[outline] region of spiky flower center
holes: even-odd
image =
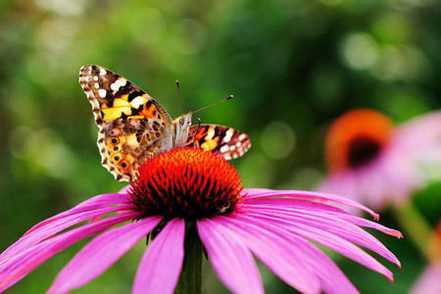
[[[195,219],[230,213],[240,199],[240,192],[242,188],[241,180],[235,168],[220,156],[213,153],[191,148],[177,148],[170,151],[162,153],[145,162],[140,168],[138,178],[135,182],[131,183],[130,196],[133,203],[145,216],[152,215],[161,215],[167,218],[172,218],[176,217],[188,219]]]
[[[346,169],[358,169],[367,165],[377,158],[381,153],[389,142],[393,132],[393,125],[389,118],[378,112],[366,109],[362,109],[349,112],[338,118],[331,126],[328,132],[326,140],[326,155],[329,169],[332,171],[338,171]]]

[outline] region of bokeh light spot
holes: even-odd
[[[267,125],[262,132],[260,139],[261,147],[265,154],[267,156],[272,159],[282,159],[290,155],[295,146],[296,141],[296,137],[294,132],[292,128],[287,124],[279,121],[274,121]]]
[[[378,58],[378,46],[375,40],[371,36],[366,33],[355,33],[350,35],[343,41],[342,52],[343,57],[344,61],[349,67],[362,70],[367,69],[375,65]]]

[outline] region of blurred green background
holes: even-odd
[[[425,112],[440,108],[441,42],[441,1],[429,0],[240,0],[174,1],[0,0],[0,194],[0,249],[4,249],[33,224],[96,194],[117,190],[122,187],[100,164],[98,151],[95,143],[97,134],[89,104],[78,84],[78,70],[82,64],[97,63],[120,73],[157,97],[173,116],[211,103],[232,93],[239,99],[199,113],[201,120],[233,126],[249,134],[254,144],[252,150],[243,158],[235,162],[247,187],[312,189],[325,174],[323,155],[323,137],[328,125],[336,116],[354,107],[371,107],[387,113],[398,123]],[[406,293],[425,266],[425,260],[410,240],[398,240],[380,237],[398,256],[404,265],[402,270],[394,269],[396,282],[390,285],[384,278],[340,257],[334,257],[362,293]],[[143,249],[141,244],[100,278],[75,293],[128,293]],[[80,244],[49,261],[9,291],[12,293],[44,293],[56,274],[82,244]],[[441,212],[441,183],[431,183],[426,190],[418,192],[415,203],[431,224],[435,225]],[[289,289],[263,268],[264,281],[268,293],[288,293]],[[205,293],[221,293],[225,291],[212,273],[207,273],[204,282]],[[382,220],[384,224],[397,228],[392,214],[385,210]],[[182,99],[177,98],[175,82],[181,80]]]

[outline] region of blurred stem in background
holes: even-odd
[[[201,294],[201,284],[202,258],[203,252],[201,243],[198,236],[196,226],[194,222],[187,222],[186,228],[185,249],[185,257],[183,269],[180,278],[176,291],[177,294]]]
[[[400,205],[393,205],[393,211],[400,225],[404,230],[404,237],[410,238],[429,262],[431,259],[430,253],[428,251],[430,240],[432,234],[432,230],[430,225],[419,211],[411,201],[407,201]]]

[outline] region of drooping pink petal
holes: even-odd
[[[26,232],[25,235],[30,233],[41,227],[46,225],[58,219],[63,218],[70,215],[92,210],[96,210],[102,208],[109,207],[113,205],[129,205],[128,198],[127,194],[103,194],[93,197],[82,202],[70,209],[49,218],[35,225]]]
[[[260,205],[265,206],[287,208],[296,208],[296,209],[300,208],[310,210],[316,210],[322,213],[332,213],[337,212],[342,214],[351,215],[350,213],[340,208],[323,203],[318,202],[299,199],[287,198],[280,198],[277,197],[273,198],[252,198],[254,199],[245,198],[239,205],[259,206]]]
[[[248,248],[244,245],[242,240],[237,238],[234,234],[231,234],[224,226],[217,224],[214,220],[206,219],[207,220],[198,221],[197,226],[199,235],[207,252],[209,260],[222,282],[234,293],[243,293],[256,294],[263,293],[263,287],[260,275],[251,253]]]
[[[331,194],[314,192],[291,190],[283,190],[249,189],[244,189],[242,194],[245,199],[250,202],[254,199],[271,198],[284,198],[302,200],[315,201],[321,203],[326,203],[332,205],[339,205],[346,206],[350,208],[355,208],[366,212],[370,214],[374,219],[378,219],[379,215],[367,207],[357,202],[350,199]]]
[[[288,233],[292,233],[298,236],[300,236],[308,240],[314,241],[331,249],[341,254],[346,257],[355,261],[368,268],[385,276],[392,281],[393,279],[393,274],[384,266],[371,256],[352,243],[340,237],[325,230],[309,226],[305,226],[294,221],[291,221],[281,218],[274,214],[273,216],[269,215],[255,214],[251,213],[247,215],[242,215],[242,218],[248,219],[251,222],[257,222],[262,221],[274,224],[276,226],[284,227]]]
[[[255,223],[242,219],[240,214],[237,214],[233,217],[222,217],[215,220],[224,224],[237,233],[238,237],[242,236],[249,247],[271,270],[277,274],[277,267],[282,266],[278,263],[269,265],[262,257],[273,260],[278,257],[282,257],[286,264],[294,265],[308,271],[319,281],[318,288],[308,286],[304,289],[295,288],[306,293],[317,293],[321,290],[327,293],[359,293],[352,284],[331,259],[311,244],[302,238],[291,234],[287,235],[285,230],[276,226],[264,222],[256,221]],[[254,247],[258,244],[265,244],[272,243],[273,247],[272,250],[267,250],[263,247]],[[283,252],[288,254],[281,254]]]
[[[405,155],[403,158],[403,153],[399,152],[400,158],[397,157],[397,149],[392,146],[388,146],[388,148],[383,151],[382,156],[368,166],[355,170],[346,170],[331,174],[322,182],[318,188],[319,191],[338,194],[366,204],[376,209],[382,209],[392,201],[400,202],[409,197],[411,191],[417,187],[418,177],[416,165],[411,163]],[[406,157],[406,161],[402,160]]]
[[[281,279],[287,284],[303,293],[320,293],[320,284],[319,280],[313,271],[307,267],[303,255],[293,243],[289,243],[282,235],[273,234],[267,230],[258,229],[252,231],[252,224],[238,220],[236,214],[225,217],[222,216],[212,219],[217,223],[224,226],[228,230],[230,235],[238,239],[242,240],[245,245],[269,268]]]
[[[3,260],[31,246],[35,245],[44,240],[49,238],[70,227],[78,224],[82,222],[87,221],[113,211],[120,208],[112,206],[100,208],[94,210],[90,210],[84,211],[58,218],[39,227],[35,229],[31,232],[23,236],[17,241],[4,251],[0,256],[0,260]]]
[[[47,293],[66,293],[73,289],[79,288],[94,279],[106,270],[137,243],[140,239],[145,238],[148,233],[159,223],[160,217],[150,217],[137,222],[125,225],[121,227],[110,230],[97,237],[82,249],[66,266],[58,275],[51,288]]]
[[[48,259],[77,242],[102,231],[114,225],[131,219],[138,214],[131,212],[126,212],[119,215],[95,222],[62,234],[42,242],[32,247],[28,248],[13,256],[4,260],[0,265],[0,292],[2,292],[16,283]]]
[[[153,241],[151,245],[147,248],[136,274],[133,291],[134,294],[155,293],[165,293],[163,294],[173,293],[178,282],[179,276],[183,266],[184,254],[185,222],[181,219],[172,219]]]
[[[399,238],[403,238],[401,232],[384,226],[380,224],[349,213],[338,208],[325,204],[308,201],[289,199],[274,198],[276,199],[262,199],[250,201],[245,201],[241,203],[242,207],[248,207],[258,209],[256,210],[263,209],[275,210],[280,209],[284,211],[291,211],[302,213],[307,213],[316,211],[322,215],[323,214],[329,215],[336,218],[345,220],[360,227],[370,228],[375,229],[385,234]]]
[[[313,211],[289,209],[277,208],[265,208],[260,206],[243,212],[246,213],[253,213],[260,215],[277,216],[277,218],[283,219],[291,222],[295,224],[300,224],[304,226],[309,226],[324,230],[360,246],[364,247],[380,255],[400,267],[400,262],[393,253],[389,250],[379,241],[373,236],[369,234],[356,225],[338,216],[331,216]]]

